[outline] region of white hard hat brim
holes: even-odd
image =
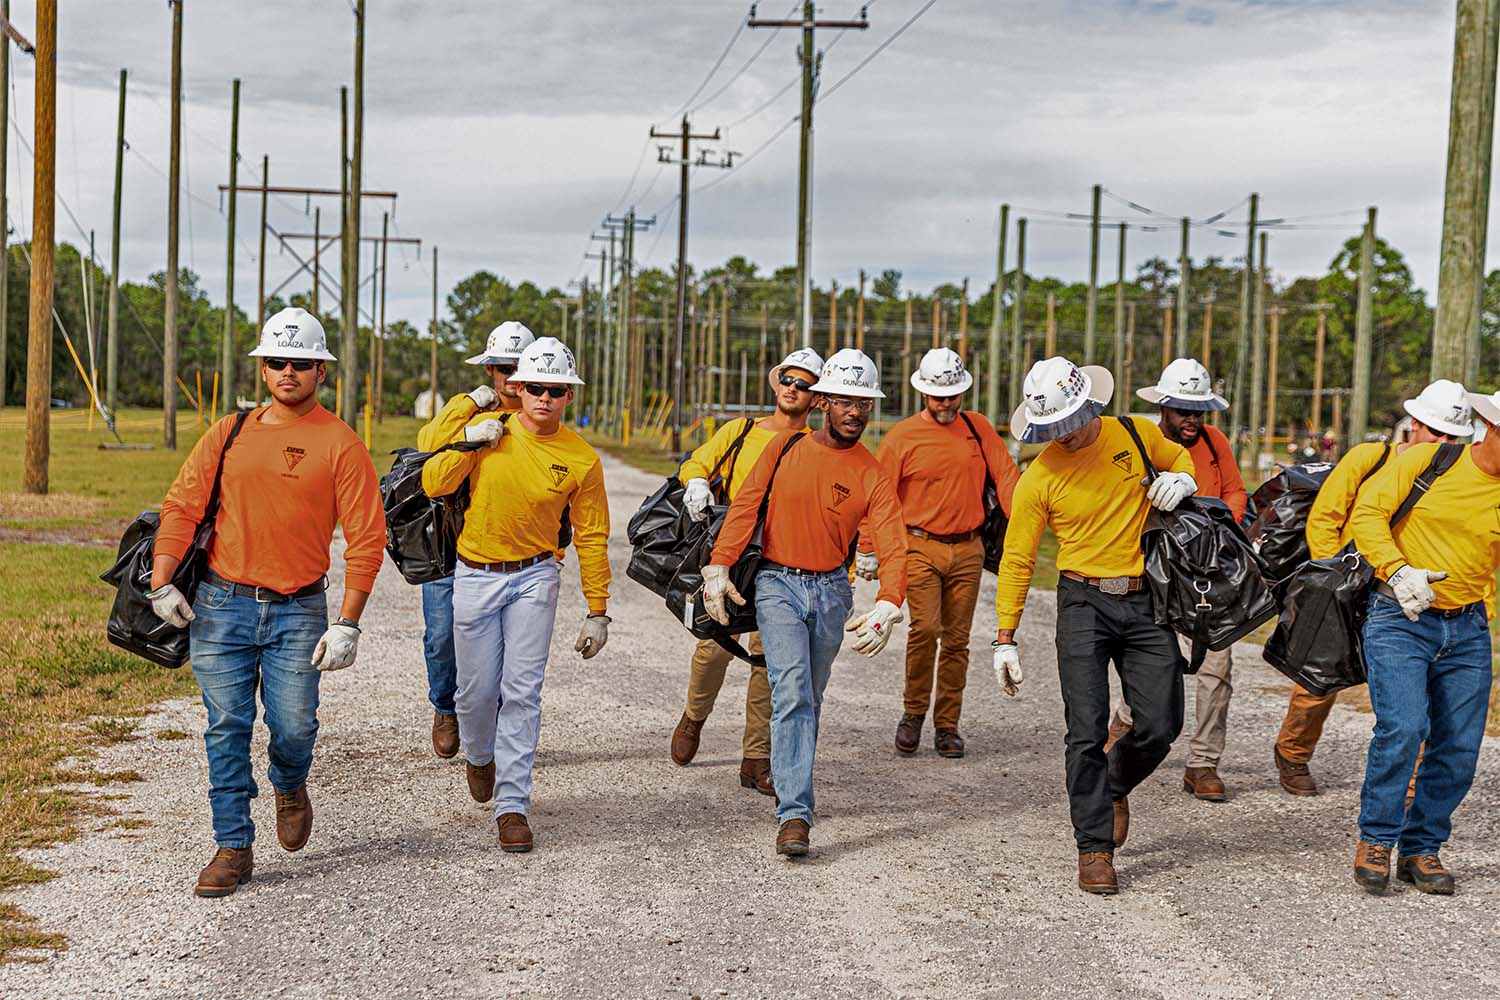
[[[1172,395],[1164,392],[1158,387],[1146,387],[1136,390],[1136,395],[1144,401],[1181,410],[1207,412],[1220,412],[1229,410],[1229,404],[1223,397],[1212,393],[1206,396],[1190,396]]]
[[[768,380],[770,385],[774,388],[780,388],[779,379],[783,373],[790,369],[797,369],[808,372],[813,376],[814,382],[819,378],[816,372],[802,365],[782,363],[775,366],[768,372]]]
[[[855,386],[820,380],[812,386],[811,391],[818,394],[847,396],[853,398],[862,398],[881,399],[885,398],[885,394],[878,388]]]
[[[1403,408],[1413,419],[1438,432],[1455,436],[1467,436],[1473,433],[1472,422],[1467,426],[1449,421],[1435,418],[1423,412],[1417,404],[1418,400],[1411,399],[1403,401]],[[1496,409],[1491,397],[1468,393],[1472,410],[1479,412],[1480,408],[1475,399],[1487,400],[1491,411],[1500,417],[1500,409]],[[1485,417],[1492,423],[1496,422],[1492,417]]]
[[[481,354],[465,359],[466,364],[478,366],[493,365],[508,363],[514,364],[519,362],[520,354]]]
[[[325,349],[321,351],[300,349],[282,348],[276,348],[268,349],[262,346],[258,346],[246,355],[252,357],[267,357],[284,358],[294,360],[308,360],[337,361],[337,358]]]
[[[1008,429],[1012,437],[1024,443],[1040,443],[1064,436],[1082,428],[1102,413],[1114,395],[1114,380],[1112,374],[1103,367],[1089,365],[1078,369],[1091,380],[1089,392],[1071,409],[1059,412],[1047,420],[1031,419],[1027,413],[1024,401],[1013,411]]]
[[[1493,396],[1472,392],[1468,392],[1468,399],[1474,413],[1490,426],[1500,425],[1500,402]]]
[[[910,378],[910,384],[919,392],[926,395],[943,398],[960,395],[969,390],[973,383],[973,374],[965,370],[961,382],[951,385],[939,385],[922,380],[920,371],[913,374]]]

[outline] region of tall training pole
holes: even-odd
[[[430,353],[430,381],[429,386],[432,411],[429,417],[436,416],[438,409],[438,349],[437,345],[439,324],[438,295],[438,249],[435,245],[433,252],[432,324]]]
[[[389,212],[384,212],[382,222],[382,231],[379,268],[380,272],[380,288],[377,350],[373,362],[375,375],[374,386],[374,408],[376,423],[383,423],[384,341],[386,334],[386,304],[388,285],[388,244]]]
[[[1126,411],[1130,375],[1126,359],[1125,328],[1125,310],[1126,232],[1126,223],[1118,223],[1118,269],[1115,293],[1113,338],[1114,344],[1114,368],[1116,387],[1114,395],[1114,413],[1122,416]]]
[[[797,318],[803,344],[811,345],[809,246],[809,221],[811,170],[812,117],[814,98],[816,56],[814,50],[814,32],[815,8],[812,0],[806,0],[803,6],[803,19],[801,52],[802,66],[801,112],[799,117],[800,133],[797,232],[798,236],[796,271],[797,289]]]
[[[1348,435],[1346,446],[1353,446],[1362,442],[1367,431],[1369,416],[1373,330],[1373,301],[1374,257],[1376,246],[1376,209],[1370,206],[1362,237],[1357,295],[1356,332],[1352,382],[1348,419]]]
[[[681,438],[682,413],[685,408],[683,363],[684,327],[686,316],[687,250],[689,197],[690,122],[683,116],[681,134],[679,224],[676,293],[676,308],[674,320],[672,374],[672,413],[671,448],[673,456],[680,456],[682,451]]]
[[[265,326],[266,295],[265,290],[266,244],[269,178],[269,155],[263,155],[261,178],[261,211],[258,246],[258,261],[257,321],[253,339],[257,341]],[[258,407],[261,402],[262,379],[251,376],[255,387],[255,400]]]
[[[0,408],[4,407],[7,401],[8,351],[8,231],[7,177],[8,139],[9,127],[0,128]],[[0,123],[9,123],[9,61],[10,41],[0,37]],[[0,0],[0,15],[8,21],[10,14],[10,0]]]
[[[1187,335],[1189,312],[1190,259],[1189,252],[1189,238],[1191,219],[1184,216],[1181,220],[1181,244],[1179,260],[1179,283],[1177,293],[1175,344],[1176,357],[1184,357],[1188,355]]]
[[[1010,353],[1009,388],[1006,416],[1007,420],[1021,402],[1024,374],[1022,370],[1022,345],[1024,318],[1026,232],[1027,220],[1021,217],[1017,222],[1017,263],[1013,288]]]
[[[1004,417],[1000,407],[1000,373],[1002,369],[1002,339],[1004,335],[1004,318],[1003,295],[1006,255],[1006,243],[1009,224],[1009,204],[1001,204],[1000,213],[996,276],[992,299],[992,315],[986,376],[986,411],[992,423],[999,423]],[[903,368],[910,368],[910,361],[903,356]],[[907,412],[903,405],[903,413]]]
[[[1248,468],[1253,472],[1259,472],[1260,458],[1265,442],[1261,427],[1263,414],[1261,393],[1264,382],[1265,327],[1264,323],[1267,245],[1267,234],[1262,231],[1259,235],[1260,256],[1259,267],[1256,272],[1253,290],[1253,307],[1251,345],[1251,373],[1249,427],[1251,445]]]
[[[183,0],[171,0],[172,15],[170,132],[166,283],[164,295],[163,364],[163,443],[165,448],[176,449],[176,387],[178,352],[178,244],[180,189],[181,108],[182,92],[181,49],[183,10]]]
[[[1098,276],[1099,272],[1101,204],[1102,185],[1094,185],[1092,189],[1092,203],[1090,237],[1089,283],[1087,295],[1085,325],[1085,345],[1084,350],[1085,364],[1095,364],[1096,355]]]
[[[120,69],[112,224],[112,237],[106,337],[106,374],[107,384],[106,407],[113,415],[118,409],[119,356],[118,331],[119,289],[118,280],[122,205],[124,134],[126,103],[127,70]],[[0,236],[0,273],[4,270],[4,253],[3,236]],[[4,229],[3,199],[0,199],[0,229]],[[3,154],[0,154],[0,186],[3,186]],[[0,103],[0,122],[5,121],[3,103]],[[0,299],[5,295],[3,279],[0,279]],[[4,86],[4,73],[0,70],[0,86]],[[3,405],[3,386],[0,386],[0,405]],[[3,340],[0,340],[0,357],[3,357]],[[4,314],[0,313],[0,324]]]
[[[41,495],[48,492],[50,441],[51,366],[54,259],[57,4],[55,0],[39,0],[36,11],[34,157],[33,186],[32,266],[30,280],[23,491]]]
[[[341,373],[345,383],[350,389],[343,396],[344,412],[340,415],[352,427],[358,425],[360,376],[358,299],[360,260],[360,222],[363,142],[363,84],[364,62],[365,0],[356,0],[355,9],[356,26],[354,63],[352,149],[348,167],[348,199],[344,225],[346,256],[346,271],[342,286],[343,315]]]
[[[1242,425],[1242,416],[1244,412],[1246,363],[1249,353],[1250,314],[1252,295],[1252,275],[1254,271],[1255,251],[1259,198],[1257,192],[1250,195],[1248,236],[1244,270],[1242,276],[1231,398],[1230,425],[1232,430]],[[1230,433],[1231,442],[1237,444],[1235,433]],[[1254,425],[1249,432],[1254,436]]]
[[[232,82],[231,127],[230,141],[226,266],[226,298],[222,328],[219,360],[220,412],[226,414],[233,411],[235,398],[233,353],[235,246],[237,207],[238,127],[241,81],[235,78]]]

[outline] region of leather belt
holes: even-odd
[[[320,594],[327,589],[327,577],[321,577],[316,581],[291,593],[278,592],[269,588],[230,581],[211,569],[206,569],[202,581],[225,590],[236,596],[250,597],[260,603],[285,603],[296,599]]]
[[[843,573],[847,572],[846,568],[841,566],[829,571],[816,571],[788,566],[766,560],[761,569],[783,572],[796,576],[808,578],[814,578],[836,573]]]
[[[940,534],[928,531],[911,525],[906,525],[906,532],[914,536],[946,544],[960,544],[971,540],[979,536],[981,532],[977,529],[951,534]]]
[[[1061,571],[1062,576],[1095,588],[1106,594],[1118,596],[1141,591],[1146,588],[1146,580],[1144,576],[1129,576],[1105,578],[1087,577],[1072,571]]]
[[[1476,602],[1461,607],[1448,609],[1441,609],[1434,607],[1429,607],[1424,613],[1429,613],[1444,619],[1451,619],[1459,617],[1481,602]],[[1382,595],[1399,601],[1394,591],[1386,581],[1376,581],[1375,590]]]
[[[474,569],[489,572],[507,573],[516,572],[555,557],[554,552],[543,552],[524,559],[513,561],[489,562],[478,562],[458,554],[457,558],[465,565]]]

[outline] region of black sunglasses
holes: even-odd
[[[560,399],[566,396],[569,391],[569,387],[556,385],[545,385],[527,382],[524,386],[525,392],[534,397],[539,397],[545,394],[554,399]]]
[[[494,367],[502,374],[508,376],[513,375],[517,370],[517,364],[497,364],[492,367]]]
[[[813,383],[790,375],[783,374],[779,378],[779,384],[783,386],[794,386],[800,391],[806,392],[812,389]]]
[[[273,358],[263,358],[263,364],[270,370],[280,372],[285,370],[289,365],[295,372],[304,373],[310,371],[319,363],[314,360],[297,360]]]

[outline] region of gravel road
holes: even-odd
[[[823,718],[813,856],[797,863],[774,856],[772,802],[737,785],[744,670],[733,670],[694,765],[677,769],[666,753],[685,690],[690,640],[655,598],[625,578],[624,522],[659,480],[607,460],[615,529],[611,643],[601,658],[585,663],[571,649],[583,608],[570,558],[547,686],[532,818],[539,848],[529,856],[500,853],[489,809],[466,796],[461,761],[439,761],[429,750],[419,593],[388,566],[376,588],[357,667],[325,679],[318,749],[309,784],[317,815],[310,845],[293,856],[276,846],[270,792],[253,805],[261,838],[254,881],[226,900],[195,899],[192,881],[212,852],[199,702],[170,702],[142,723],[144,737],[106,750],[100,769],[137,768],[146,780],[104,791],[129,797],[112,804],[150,826],[127,830],[105,818],[76,842],[34,856],[62,877],[7,897],[70,938],[70,949],[45,963],[0,965],[0,998],[171,997],[842,997],[1239,998],[1497,997],[1500,991],[1495,935],[1500,907],[1500,744],[1487,739],[1476,787],[1461,810],[1445,857],[1461,879],[1459,896],[1431,899],[1405,887],[1378,899],[1353,887],[1354,822],[1370,717],[1340,706],[1332,716],[1315,765],[1325,794],[1296,800],[1279,791],[1270,754],[1288,688],[1250,649],[1242,649],[1224,773],[1233,797],[1227,804],[1198,803],[1180,790],[1187,740],[1132,797],[1132,840],[1118,855],[1123,893],[1102,899],[1079,893],[1063,783],[1061,706],[1053,656],[1051,594],[1034,594],[1021,634],[1028,679],[1018,701],[998,694],[984,657],[993,620],[993,579],[988,576],[974,635],[976,664],[963,723],[969,756],[897,758],[889,742],[900,711],[901,642],[871,661],[847,652],[836,663]],[[154,738],[170,728],[195,734],[189,741]],[[873,601],[873,584],[861,584],[857,607]],[[264,730],[255,757],[264,789]]]

